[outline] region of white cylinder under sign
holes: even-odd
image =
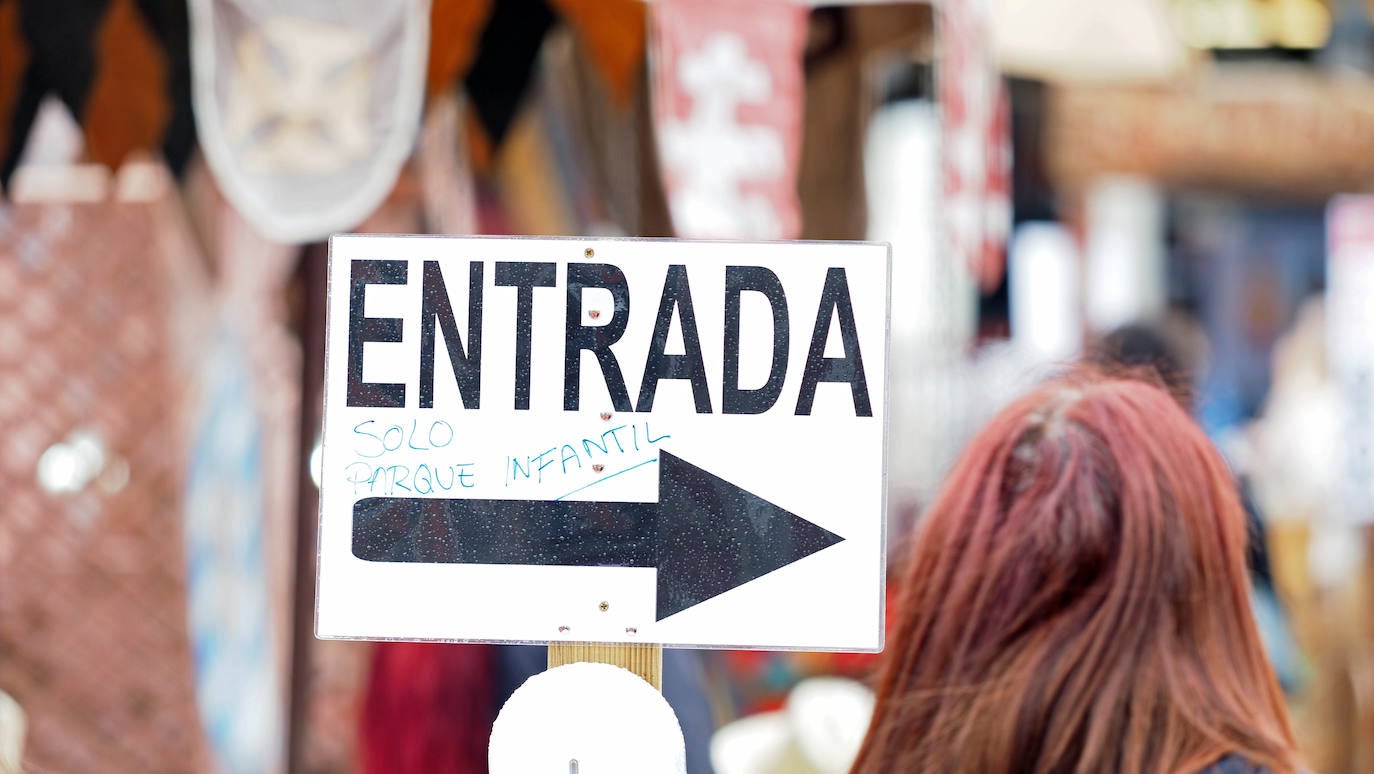
[[[525,682],[503,706],[494,724],[489,745],[489,774],[527,774],[534,772],[581,774],[686,774],[685,742],[677,718],[663,695],[642,678],[621,667],[597,663],[572,663],[535,675]]]

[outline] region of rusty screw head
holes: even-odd
[[[611,419],[612,415],[610,412],[600,412],[600,418],[604,421],[608,421]]]
[[[606,601],[601,601],[598,607],[603,612],[608,611],[609,607],[609,603]]]
[[[598,319],[600,315],[600,310],[589,310],[588,313],[589,318],[594,319]]]
[[[604,465],[600,463],[597,463],[592,466],[593,471],[597,473],[601,473],[604,469]]]
[[[637,634],[637,627],[626,627],[625,632],[632,635]]]
[[[571,628],[565,625],[561,625],[557,628],[560,633],[564,633],[568,631]]]
[[[589,258],[594,258],[595,253],[593,248],[588,247],[584,251],[584,257]]]

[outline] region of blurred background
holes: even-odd
[[[320,424],[326,237],[339,232],[881,240],[893,248],[889,595],[895,591],[906,537],[968,435],[1007,399],[1082,355],[1168,358],[1184,398],[1239,475],[1257,533],[1254,607],[1313,771],[1374,772],[1374,138],[1374,5],[1362,0],[968,0],[839,4],[746,0],[0,0],[0,675],[0,772],[278,772],[483,771],[491,717],[543,654],[485,646],[323,642],[312,638],[317,491],[311,473]],[[843,772],[863,730],[875,655],[694,651],[668,654],[683,671],[674,701],[688,734],[689,770],[741,774]]]

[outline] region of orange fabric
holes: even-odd
[[[116,170],[131,151],[159,148],[171,110],[167,98],[167,63],[159,45],[131,0],[113,0],[96,40],[96,71],[84,112],[83,125],[87,154],[95,161]]]
[[[427,95],[431,98],[450,88],[465,75],[475,58],[482,31],[490,15],[492,0],[432,0],[430,27],[431,38],[427,72]]]
[[[606,82],[613,97],[623,105],[630,100],[644,55],[646,40],[645,5],[639,0],[549,0],[564,20],[573,26],[583,44],[587,47],[590,58]]]
[[[8,148],[12,116],[22,85],[29,59],[29,51],[20,27],[20,10],[17,0],[0,0],[0,150]]]
[[[573,27],[617,103],[626,104],[632,98],[645,53],[646,39],[644,4],[639,0],[550,0],[549,4]],[[492,0],[432,0],[430,49],[427,70],[427,98],[432,98],[451,88],[466,75],[476,58],[482,35],[492,12]],[[468,144],[474,167],[479,173],[490,170],[493,143],[482,126],[469,111],[466,117]]]

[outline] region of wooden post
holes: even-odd
[[[662,646],[657,644],[575,642],[551,642],[548,646],[548,668],[552,668],[576,662],[604,663],[622,667],[646,680],[657,690],[662,691]]]

